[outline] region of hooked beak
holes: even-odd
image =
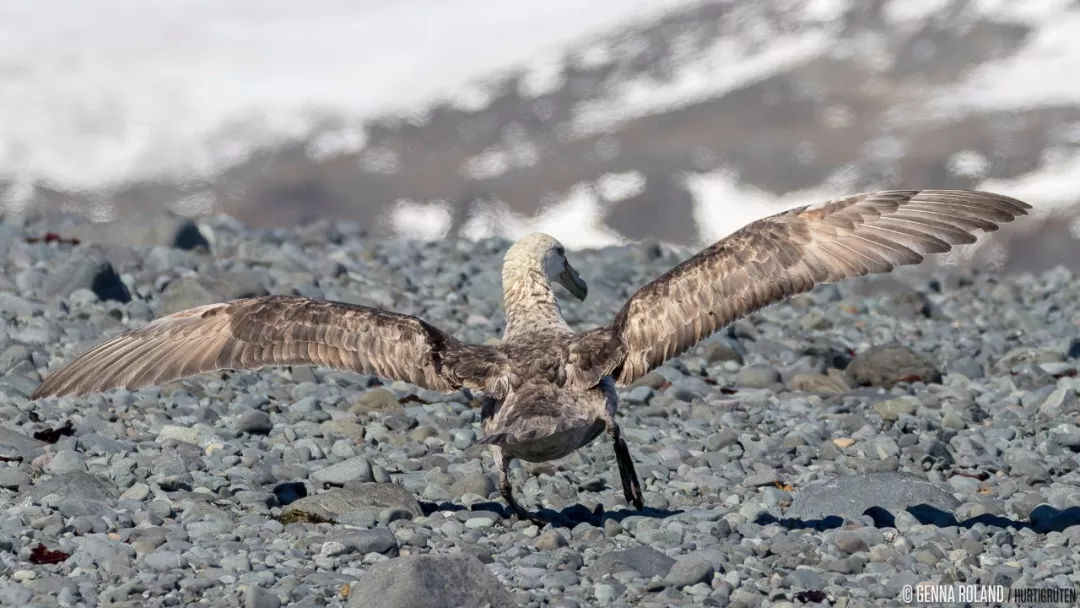
[[[588,288],[585,282],[574,268],[568,262],[564,269],[558,276],[558,281],[575,297],[580,300],[585,300],[588,292]]]

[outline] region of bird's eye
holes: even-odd
[[[564,256],[565,256],[565,250],[563,246],[559,246],[556,250],[559,255]]]

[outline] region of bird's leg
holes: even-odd
[[[494,458],[499,467],[499,478],[498,485],[500,494],[507,503],[510,509],[519,519],[528,520],[540,527],[549,523],[538,514],[528,512],[519,504],[513,495],[512,487],[509,477],[509,465],[512,458],[505,454],[499,446],[492,445]]]
[[[624,493],[626,501],[640,511],[644,508],[642,491],[640,485],[627,444],[622,437],[619,425],[610,417],[606,422],[606,432],[611,436],[618,465]]]

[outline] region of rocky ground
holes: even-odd
[[[624,505],[610,446],[603,438],[567,459],[512,471],[523,503],[556,520],[543,528],[508,518],[496,491],[489,455],[476,444],[480,414],[469,394],[444,395],[360,375],[305,367],[207,375],[155,388],[31,402],[26,398],[46,373],[91,344],[167,313],[211,301],[262,293],[301,294],[378,306],[418,315],[466,340],[483,341],[502,331],[498,266],[506,241],[409,243],[367,236],[357,225],[319,223],[290,230],[254,232],[228,219],[88,227],[56,218],[0,224],[0,568],[0,605],[275,606],[629,605],[858,606],[897,603],[906,584],[960,582],[1048,587],[1080,587],[1080,378],[1080,282],[1065,270],[1006,276],[947,270],[829,286],[755,314],[622,391],[621,421],[645,489],[645,512]],[[590,283],[589,300],[563,305],[570,324],[583,328],[608,321],[628,295],[686,255],[650,244],[572,253],[571,259]]]

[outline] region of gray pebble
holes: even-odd
[[[385,528],[376,528],[369,530],[362,530],[339,535],[336,540],[341,543],[347,548],[362,554],[374,552],[391,555],[397,555],[398,547],[398,542],[393,532]]]
[[[262,411],[254,410],[244,414],[238,419],[237,424],[238,430],[244,433],[266,435],[273,429],[273,423],[268,413]]]
[[[30,475],[17,468],[10,467],[0,468],[0,488],[11,490],[16,490],[30,483]]]
[[[61,475],[69,473],[86,471],[85,459],[83,455],[73,450],[59,450],[53,457],[46,468],[49,472],[57,475]]]
[[[187,563],[186,558],[177,551],[162,550],[158,550],[147,555],[143,561],[144,565],[154,570],[161,571],[167,571],[185,567]]]
[[[351,482],[370,482],[374,479],[371,465],[367,458],[361,456],[357,456],[314,472],[310,476],[312,481],[325,484],[342,485]]]
[[[534,544],[539,551],[551,551],[568,545],[566,538],[556,530],[552,529],[544,532],[537,538]]]
[[[252,585],[248,585],[243,594],[244,608],[279,608],[281,604],[280,600],[276,595],[269,591],[260,587]]]
[[[736,375],[736,383],[740,386],[750,388],[766,388],[781,381],[780,373],[774,368],[767,366],[754,365],[742,368]]]
[[[673,587],[680,588],[704,582],[711,582],[714,572],[712,565],[703,559],[688,557],[676,561],[664,579],[667,584]]]

